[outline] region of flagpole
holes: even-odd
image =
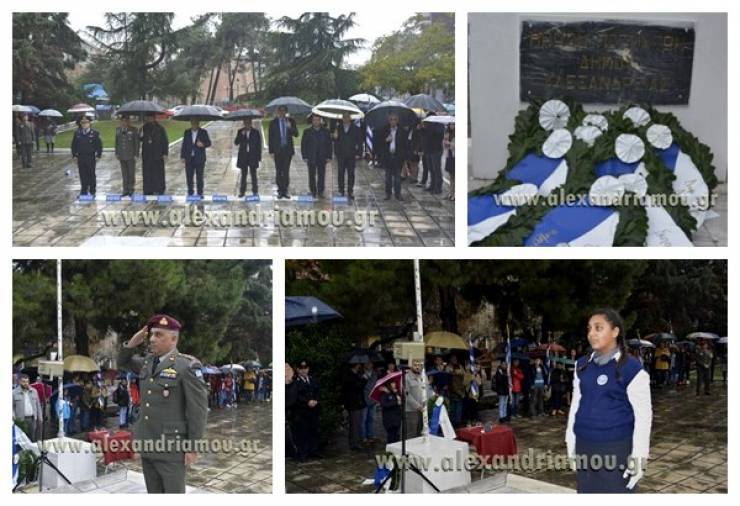
[[[413,260],[414,270],[415,291],[416,305],[416,311],[417,331],[414,338],[417,342],[424,342],[423,331],[421,287],[420,272],[420,263],[418,259]],[[425,369],[425,362],[422,357],[422,369],[421,373],[422,379],[422,435],[424,444],[428,441],[429,431],[429,425],[427,405],[427,377]]]
[[[57,352],[57,360],[63,362],[63,350],[62,331],[63,327],[62,312],[62,263],[61,259],[57,259]],[[64,403],[63,392],[63,373],[58,377],[57,396],[57,407],[52,407],[52,409],[57,409],[58,419],[58,438],[64,438],[63,401]]]
[[[507,350],[506,355],[507,369],[508,383],[509,391],[508,402],[513,405],[512,392],[513,386],[512,388],[511,367],[511,355],[510,332],[509,325],[508,322],[506,326],[507,336]]]

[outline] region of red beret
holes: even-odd
[[[182,327],[179,321],[172,317],[167,315],[161,314],[154,315],[148,322],[147,325],[150,329],[156,328],[168,330],[173,331],[179,331]]]

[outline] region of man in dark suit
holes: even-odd
[[[89,118],[84,116],[79,120],[80,127],[75,131],[71,146],[72,157],[77,160],[81,184],[81,188],[80,195],[90,194],[95,197],[96,189],[96,161],[100,159],[102,155],[103,145],[98,131],[91,128]]]
[[[429,178],[429,187],[425,190],[433,194],[438,194],[442,192],[442,180],[441,161],[443,149],[444,129],[442,125],[430,123],[422,123],[421,133],[422,149],[423,155],[422,159],[423,169],[422,180],[418,186],[424,186]]]
[[[354,187],[355,171],[355,158],[361,154],[363,144],[362,131],[352,121],[349,113],[343,113],[342,122],[337,126],[334,133],[335,151],[337,157],[338,171],[338,184],[340,195],[344,196],[345,192],[345,171],[347,175],[347,195],[350,200],[354,199],[353,191]]]
[[[204,171],[206,160],[206,149],[212,145],[207,131],[200,128],[200,122],[197,120],[191,120],[191,129],[184,132],[181,150],[181,160],[185,164],[188,192],[189,197],[193,195],[193,179],[195,176],[197,188],[197,193],[201,198],[203,197],[204,177]]]
[[[385,200],[390,200],[393,193],[398,201],[402,201],[401,190],[401,181],[400,176],[402,165],[406,161],[408,146],[407,131],[399,125],[399,119],[398,115],[393,113],[389,115],[388,124],[380,130],[379,135],[375,137],[375,142],[380,148],[380,153],[385,171]]]
[[[239,194],[240,198],[244,197],[246,190],[247,175],[251,172],[251,186],[253,195],[258,195],[257,171],[261,160],[262,144],[261,134],[258,129],[253,128],[251,119],[244,119],[244,127],[238,130],[234,143],[238,148],[237,167],[241,170],[241,174]]]
[[[326,163],[331,162],[332,156],[332,146],[331,137],[328,130],[322,125],[322,121],[320,116],[314,114],[311,118],[312,126],[304,131],[301,142],[301,153],[302,157],[308,166],[309,174],[309,185],[312,196],[323,198],[324,194],[325,178],[325,171]]]
[[[278,198],[290,198],[288,191],[290,166],[294,150],[293,137],[298,137],[298,130],[295,121],[291,118],[286,118],[287,107],[283,106],[279,106],[277,110],[277,117],[270,122],[268,133],[268,151],[273,157],[276,169],[276,180],[278,188]]]
[[[298,461],[303,462],[312,457],[318,457],[319,429],[319,387],[315,379],[309,375],[309,364],[304,360],[297,367],[297,374],[294,380],[295,384],[295,401],[292,405],[292,430],[296,447],[296,457]]]

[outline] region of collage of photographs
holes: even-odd
[[[732,11],[727,1],[708,0],[695,12],[680,1],[668,8],[654,0],[626,1],[619,12],[594,12],[582,2],[522,2],[497,12],[483,0],[386,5],[320,0],[299,6],[283,0],[253,6],[218,0],[210,6],[133,2],[124,13],[110,5],[33,0],[4,14],[12,40],[12,124],[8,122],[6,193],[5,295],[9,394],[8,498],[41,494],[260,494],[267,500],[311,499],[317,494],[538,494],[548,502],[560,494],[708,494],[726,501],[729,492],[729,293],[731,273],[728,192]],[[466,172],[456,185],[456,154]]]

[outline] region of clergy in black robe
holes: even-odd
[[[141,143],[142,151],[143,187],[143,193],[146,195],[160,195],[165,193],[165,162],[168,155],[169,143],[166,130],[163,126],[157,123],[154,115],[148,115],[145,119],[145,123],[142,129]]]

